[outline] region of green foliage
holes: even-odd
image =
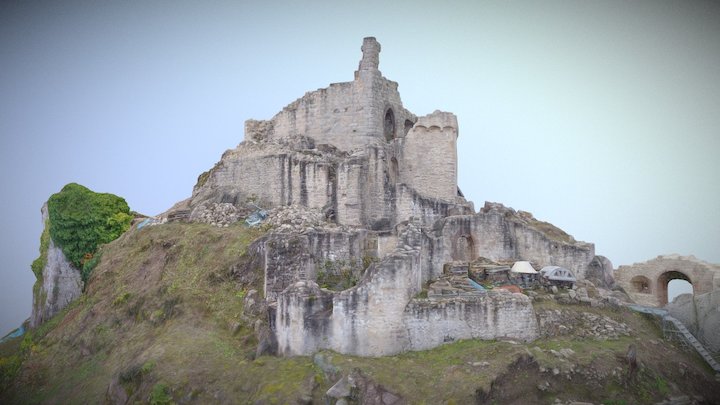
[[[96,267],[100,260],[102,254],[98,254],[85,256],[86,260],[83,261],[81,274],[83,281],[87,281],[93,269]]]
[[[203,186],[206,183],[210,176],[211,172],[210,170],[204,172],[199,175],[195,186],[194,187],[194,188],[198,188]]]
[[[114,300],[113,301],[113,306],[119,306],[124,304],[129,300],[132,295],[131,293],[127,292],[123,292],[119,294],[118,294]]]
[[[169,393],[169,389],[166,384],[158,383],[153,386],[153,388],[151,392],[149,401],[151,405],[168,405],[173,403],[172,399]]]
[[[42,281],[42,272],[47,262],[47,257],[50,237],[48,220],[46,221],[40,240],[40,256],[32,262],[31,266],[32,270],[35,275],[37,280]]]
[[[20,355],[14,355],[7,357],[0,357],[0,392],[4,392],[10,385],[15,378],[19,370],[22,363],[22,359]]]
[[[153,361],[149,360],[142,365],[140,370],[142,374],[149,374],[155,367],[156,363]]]
[[[129,213],[129,207],[123,198],[108,193],[96,193],[76,183],[69,183],[60,192],[52,195],[48,200],[49,220],[49,233],[52,238],[62,249],[66,257],[78,268],[83,269],[83,277],[85,281],[97,261],[90,263],[86,269],[84,264],[92,260],[99,245],[110,242],[118,237],[129,228],[132,217]]]

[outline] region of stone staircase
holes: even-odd
[[[716,373],[720,373],[720,365],[707,350],[684,325],[681,321],[671,315],[665,310],[657,308],[653,308],[636,305],[628,305],[629,308],[638,312],[650,314],[661,317],[663,325],[663,331],[666,337],[670,335],[677,337],[679,341],[698,352],[698,353]]]

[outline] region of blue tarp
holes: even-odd
[[[268,215],[266,211],[261,209],[256,210],[256,211],[249,215],[245,222],[250,226],[254,226],[258,224],[268,217]]]
[[[153,223],[155,221],[151,218],[147,218],[137,225],[137,228],[138,230],[149,224]]]
[[[476,289],[480,291],[486,291],[486,289],[482,286],[473,280],[469,278],[468,277],[468,281],[471,286]]]
[[[21,326],[10,333],[1,339],[0,338],[0,343],[2,343],[8,340],[22,336],[25,332],[25,328],[22,324]]]

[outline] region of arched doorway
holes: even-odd
[[[475,259],[474,246],[474,242],[472,236],[468,235],[463,235],[458,237],[455,244],[454,253],[452,257],[454,261],[460,261],[469,262]]]
[[[693,294],[693,285],[688,281],[679,279],[669,280],[667,291],[668,291],[668,303],[672,302],[677,296],[684,294]]]
[[[388,109],[385,114],[384,119],[384,134],[386,141],[390,142],[396,137],[395,118],[392,109]]]
[[[658,301],[661,307],[665,306],[669,302],[668,287],[671,281],[676,280],[680,280],[685,282],[688,284],[680,283],[680,286],[690,284],[690,285],[694,291],[694,287],[690,279],[687,275],[679,271],[669,271],[662,274],[658,277],[657,286],[657,295]],[[673,293],[677,295],[677,291],[673,288]],[[673,283],[673,287],[675,288],[675,283]]]

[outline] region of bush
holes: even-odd
[[[107,193],[96,193],[76,183],[69,183],[60,192],[52,195],[48,200],[49,222],[49,233],[55,243],[62,248],[64,254],[75,267],[83,270],[83,279],[86,280],[97,261],[93,259],[99,245],[110,242],[118,237],[129,228],[132,218],[127,203],[123,198]],[[87,268],[84,266],[86,262],[90,262]]]
[[[158,383],[153,386],[150,396],[149,401],[151,405],[168,405],[173,403],[172,398],[169,393],[169,389],[166,384],[162,383]]]

